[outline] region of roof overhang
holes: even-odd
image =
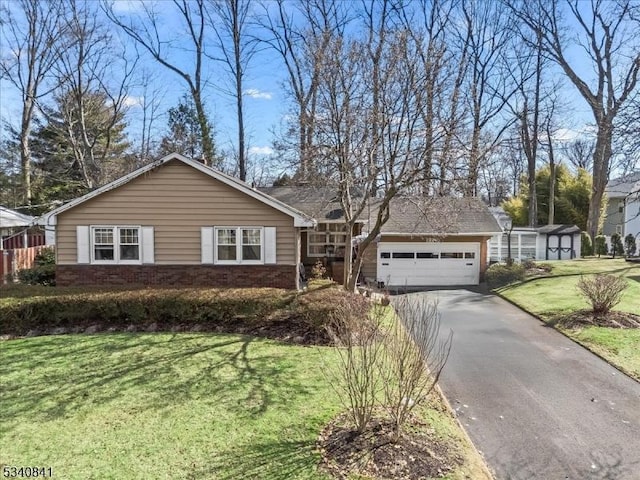
[[[473,236],[492,236],[503,232],[500,229],[499,231],[487,232],[462,232],[452,233],[446,232],[436,233],[432,232],[428,233],[418,232],[388,232],[384,231],[379,234],[381,235],[411,236],[418,236],[441,237],[462,236],[466,237]]]
[[[315,220],[303,213],[233,177],[176,153],[173,153],[140,168],[116,180],[71,201],[51,211],[44,215],[46,225],[56,225],[58,215],[104,193],[119,187],[146,173],[155,169],[173,160],[179,161],[273,208],[293,218],[295,227],[310,227],[316,224]]]

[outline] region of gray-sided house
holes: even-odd
[[[276,187],[258,190],[232,177],[177,154],[172,154],[58,208],[47,214],[48,225],[56,225],[57,285],[120,284],[187,286],[197,285],[210,286],[300,288],[301,265],[311,266],[319,260],[331,267],[334,278],[341,279],[345,250],[359,245],[349,245],[340,203],[328,190],[305,187]],[[485,205],[477,199],[444,198],[432,199],[401,197],[393,200],[389,220],[372,246],[367,250],[360,280],[400,286],[477,284],[482,279],[486,266],[488,239],[501,229]],[[354,239],[366,233],[375,204],[375,199],[353,229]]]
[[[612,180],[608,183],[605,191],[608,201],[603,224],[603,234],[609,238],[616,233],[622,236],[623,238],[630,234],[636,237],[640,236],[640,171],[630,175]]]

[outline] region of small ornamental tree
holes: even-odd
[[[614,259],[616,255],[623,256],[624,254],[624,248],[621,237],[620,235],[616,233],[611,236],[611,253]]]
[[[581,256],[583,257],[592,256],[594,253],[591,238],[588,233],[583,231],[581,234]]]
[[[635,255],[637,249],[636,240],[633,234],[628,234],[625,238],[624,243],[626,256],[631,257]]]
[[[578,282],[577,286],[582,295],[591,303],[593,315],[605,315],[616,305],[620,302],[622,293],[628,286],[627,281],[622,277],[609,274],[598,274],[593,277],[581,277]]]
[[[602,255],[607,255],[608,253],[608,246],[607,248],[606,238],[602,235],[600,235],[595,238],[595,251],[594,253],[599,257]]]

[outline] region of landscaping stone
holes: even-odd
[[[84,330],[85,335],[86,334],[94,334],[98,332],[99,330],[99,326],[97,325],[92,325],[88,327]]]

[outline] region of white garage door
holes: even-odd
[[[377,273],[377,281],[389,286],[431,286],[474,285],[479,283],[480,259],[480,244],[470,242],[448,243],[410,243],[380,242],[378,246]]]

